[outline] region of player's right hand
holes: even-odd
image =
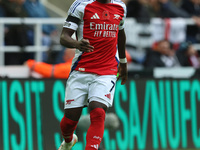
[[[91,44],[90,46],[90,43],[88,39],[80,39],[82,40],[78,41],[77,48],[81,51],[88,52],[92,52],[94,48]]]

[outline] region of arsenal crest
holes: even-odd
[[[102,17],[104,17],[102,18],[106,20],[110,19],[110,16],[108,11],[103,11]]]

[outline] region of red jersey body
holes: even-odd
[[[73,61],[72,70],[76,70],[78,71],[94,73],[100,75],[117,75],[117,70],[118,60],[116,56],[117,50],[118,31],[123,29],[124,24],[124,20],[126,12],[126,7],[124,3],[118,0],[113,0],[109,3],[104,4],[93,0],[79,0],[74,2],[69,10],[69,16],[72,16],[74,19],[69,20],[65,22],[64,27],[76,30],[77,40],[81,40],[83,38],[89,40],[90,44],[94,47],[94,51],[88,53],[77,50],[76,51],[75,57]],[[75,22],[76,18],[80,20],[78,24],[76,20]]]

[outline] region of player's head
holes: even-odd
[[[157,51],[164,55],[169,55],[171,51],[171,46],[169,41],[167,40],[162,40],[157,43],[156,51]]]

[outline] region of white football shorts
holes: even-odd
[[[88,106],[89,102],[94,101],[96,101],[104,104],[108,107],[112,106],[115,88],[116,81],[117,77],[114,75],[100,75],[88,73],[77,71],[73,71],[70,75],[67,81],[66,89],[65,94],[65,100],[64,109],[74,108]]]

